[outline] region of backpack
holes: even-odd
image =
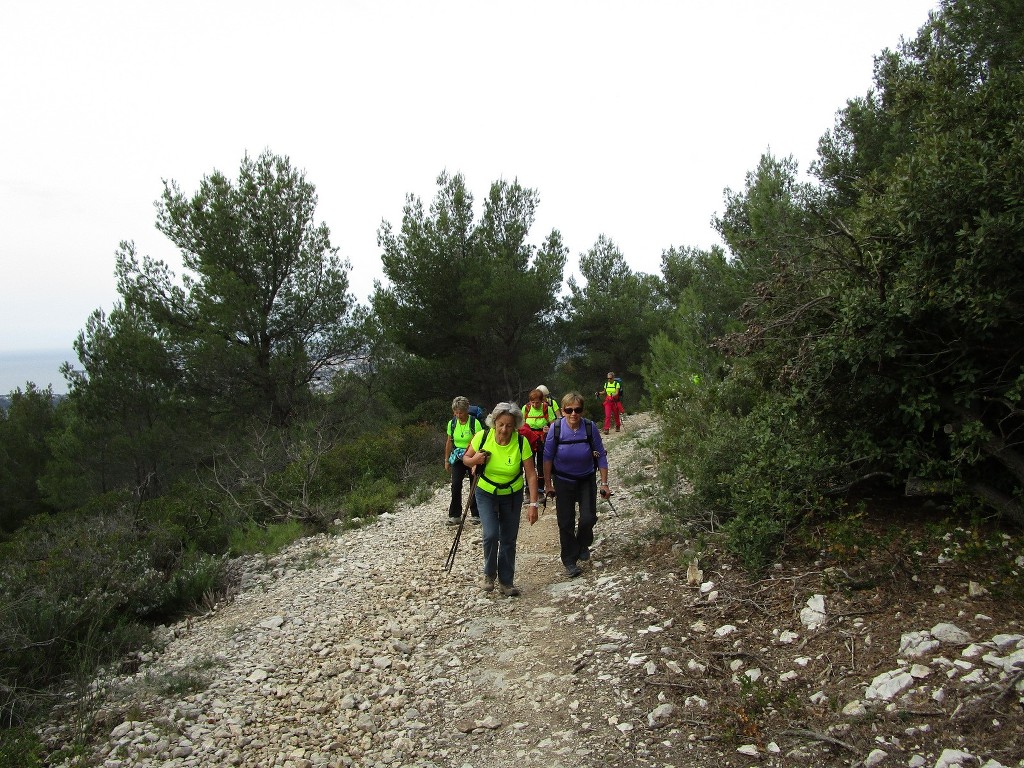
[[[549,405],[549,400],[545,400],[542,407],[543,409],[543,417],[546,423],[548,421]],[[525,407],[529,408],[529,409],[532,414],[533,408],[532,403],[528,403]],[[536,418],[531,416],[530,418]]]
[[[486,476],[484,467],[487,465],[481,467],[480,477],[485,480],[493,486],[495,491],[502,490],[509,488],[519,479],[520,475],[518,475],[508,482],[504,483],[496,483]],[[489,433],[491,428],[487,426],[484,430],[480,443],[480,450],[483,450]],[[523,437],[520,433],[518,437],[520,457],[521,457],[520,466],[522,465],[523,445]]]
[[[471,417],[475,417],[478,421],[483,422],[485,415],[485,411],[481,406],[477,405],[469,405],[468,412]]]
[[[478,431],[481,425],[480,419],[473,414],[473,408],[480,408],[476,406],[471,406],[467,424],[468,423],[472,437]],[[456,423],[456,417],[453,416],[448,425],[448,433],[454,434]],[[474,422],[476,423],[476,427],[474,429]]]
[[[593,429],[594,425],[592,421],[588,419],[583,419],[586,436],[586,441],[590,447],[595,473],[598,468],[598,453],[595,448],[593,440]],[[552,448],[552,474],[557,474],[557,470],[554,464],[554,460],[557,455],[557,448],[561,440],[561,426],[562,420],[560,419],[554,424],[554,442]],[[574,439],[576,440],[564,441],[566,445],[582,443],[582,439]],[[584,478],[569,478],[576,480]]]
[[[518,431],[520,435],[527,438],[530,442],[531,447],[535,453],[539,452],[544,436],[543,428],[538,429],[530,426],[524,421],[524,425],[520,427]],[[545,400],[543,404],[543,417],[545,426],[549,425],[548,412],[549,414],[548,404]],[[523,408],[528,408],[531,413],[534,411],[532,403]],[[529,418],[537,418],[533,416]]]

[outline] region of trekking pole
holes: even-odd
[[[612,495],[610,491],[602,491],[600,495],[601,495],[602,499],[606,501],[611,508],[613,513],[617,516],[617,510],[611,500]]]
[[[443,568],[447,573],[451,572],[464,527],[465,521],[471,506],[478,478],[478,475],[474,472],[472,478],[468,497],[447,558]]]

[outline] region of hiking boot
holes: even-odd
[[[471,519],[471,524],[474,525],[481,525],[481,520],[479,516],[472,516]]]
[[[605,429],[603,433],[606,437],[609,433],[609,430]]]
[[[508,585],[502,584],[500,586],[501,593],[505,596],[510,597],[516,597],[521,595],[519,588],[513,584]]]
[[[495,584],[495,576],[489,576],[485,575],[481,583],[481,589],[486,592],[490,592],[493,591]]]
[[[565,570],[566,574],[569,578],[574,578],[580,576],[583,572],[581,568],[577,564],[573,564],[570,566],[566,566]]]
[[[616,433],[620,432],[620,427],[617,426],[615,430]]]
[[[588,547],[583,547],[580,551],[578,556],[578,560],[584,561],[588,561],[590,558],[590,551]]]
[[[459,525],[461,517],[457,516],[449,516],[447,519],[446,525],[451,526],[455,526]]]

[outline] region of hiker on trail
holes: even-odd
[[[610,424],[614,416],[615,431],[619,432],[621,428],[621,421],[620,417],[621,409],[620,403],[621,399],[621,383],[617,380],[614,372],[609,370],[602,392],[597,393],[603,396],[603,400],[605,416],[604,425],[604,435],[609,434]]]
[[[543,487],[542,447],[549,430],[549,426],[557,419],[555,409],[548,404],[541,389],[537,388],[530,392],[528,404],[522,408],[524,423],[519,431],[529,442],[535,458],[535,466],[538,476],[538,487]]]
[[[524,475],[530,498],[527,517],[531,525],[538,520],[538,488],[532,450],[527,440],[517,433],[523,422],[523,413],[515,403],[500,402],[486,419],[486,429],[474,435],[462,459],[466,467],[476,467],[477,481],[475,496],[482,523],[483,575],[482,589],[492,592],[496,578],[503,595],[512,597],[521,594],[514,582],[516,546],[522,510]]]
[[[546,493],[555,496],[561,561],[569,578],[579,576],[582,572],[578,562],[590,560],[590,550],[594,537],[593,531],[597,520],[597,495],[599,487],[602,497],[609,498],[607,451],[603,445],[598,425],[583,417],[583,396],[577,392],[570,392],[563,397],[561,403],[564,416],[550,429],[544,445],[543,461]]]
[[[556,418],[562,415],[559,407],[551,396],[548,388],[543,384],[541,384],[536,387],[543,395],[545,401],[554,412]]]
[[[447,524],[453,526],[459,524],[463,512],[462,491],[464,479],[470,475],[470,469],[461,460],[474,434],[482,430],[483,426],[478,419],[469,413],[470,403],[466,397],[458,396],[451,403],[453,417],[447,424],[447,438],[444,451],[444,464],[451,477],[451,498],[448,510]],[[471,523],[480,525],[479,511],[475,498],[470,498]]]

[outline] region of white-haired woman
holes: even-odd
[[[530,525],[538,519],[538,483],[529,442],[517,433],[523,422],[522,410],[515,403],[503,402],[497,404],[485,421],[487,428],[474,435],[462,459],[466,467],[478,467],[475,495],[482,525],[483,571],[483,590],[493,591],[496,579],[504,596],[518,596],[521,592],[514,582],[516,546],[521,516],[524,484],[528,488],[530,500],[527,516]]]
[[[550,408],[554,411],[556,417],[562,417],[560,407],[551,396],[548,388],[543,384],[541,384],[536,387],[543,395],[544,399],[548,404]]]

